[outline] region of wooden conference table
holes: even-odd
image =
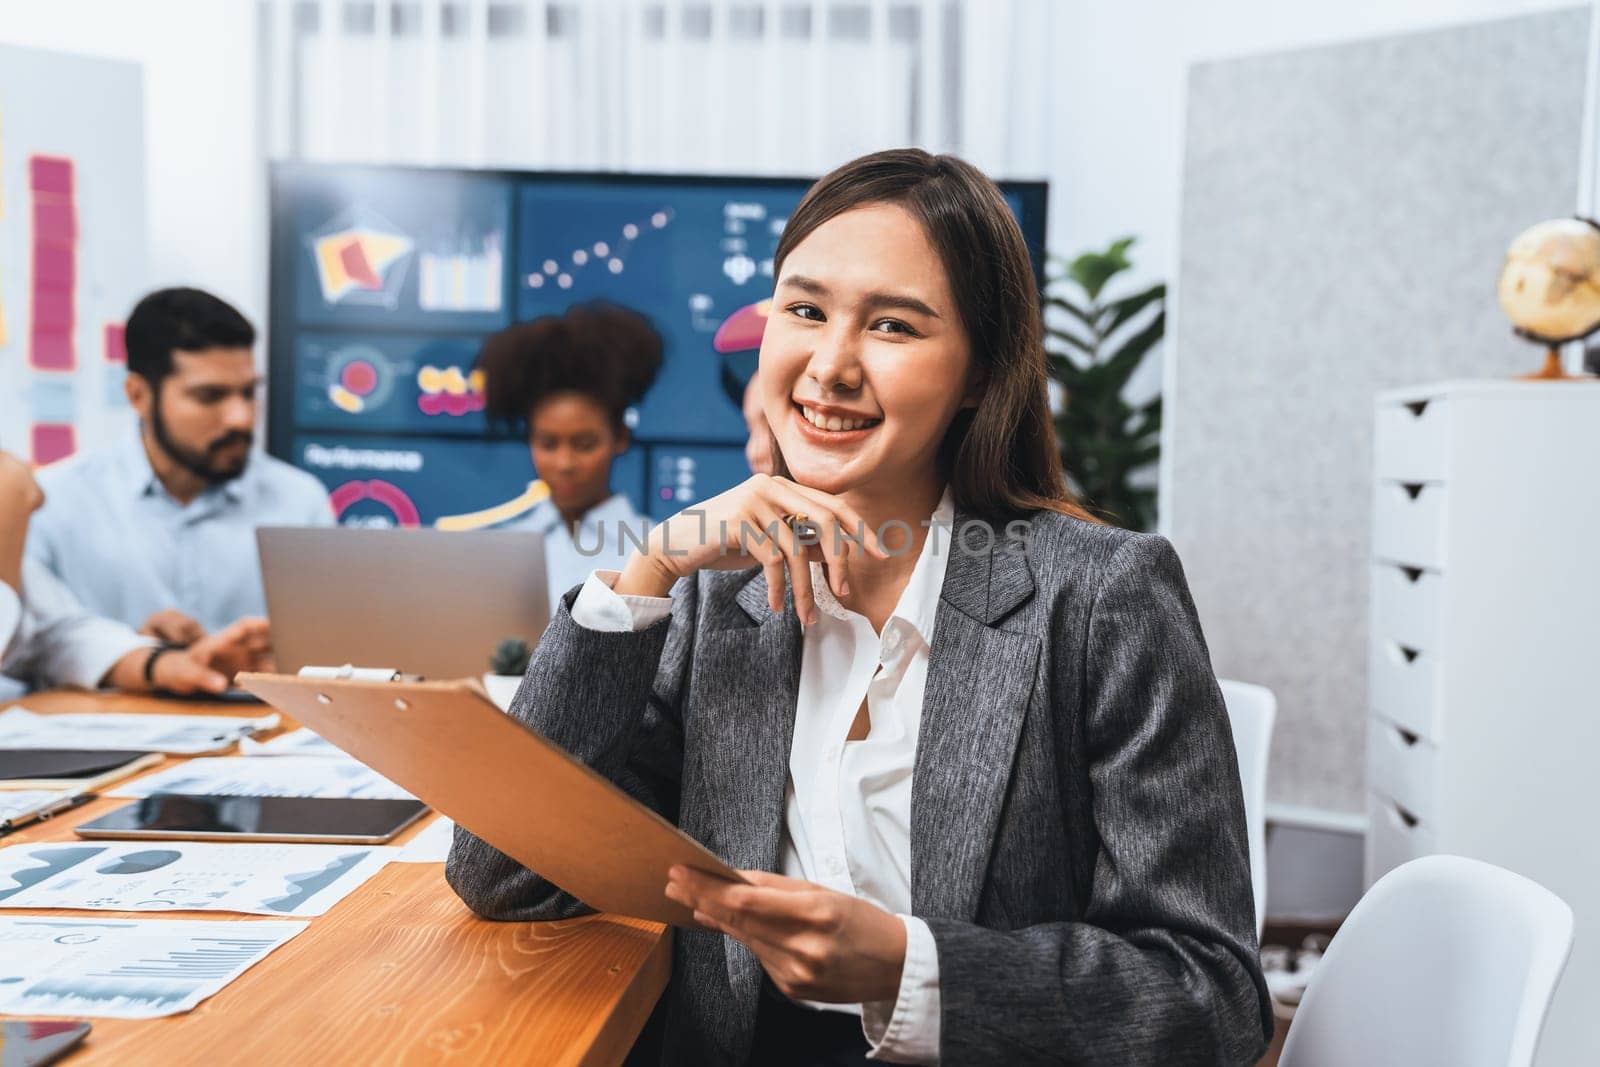
[[[457,899],[444,880],[443,863],[391,863],[294,938],[190,1013],[157,1020],[95,1019],[89,1036],[64,1064],[286,1064],[616,1064],[625,1057],[665,986],[670,968],[670,931],[656,923],[606,914],[550,923],[492,923],[478,919]],[[265,707],[168,701],[148,697],[56,691],[28,696],[19,703],[36,712],[100,711],[251,715],[266,713]],[[104,796],[83,807],[0,839],[0,845],[76,840],[71,827],[129,802]],[[191,917],[216,921],[235,917],[213,912],[133,913],[39,910],[31,913],[90,917]],[[392,842],[403,845],[437,814]],[[180,761],[171,757],[148,774]],[[297,726],[286,717],[279,731]]]

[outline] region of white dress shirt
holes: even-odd
[[[880,635],[865,617],[840,605],[826,585],[820,565],[813,564],[812,580],[819,621],[804,631],[797,708],[789,765],[781,873],[872,901],[903,919],[907,936],[906,955],[897,1000],[859,1005],[813,1004],[815,1008],[861,1013],[874,1058],[906,1062],[937,1063],[940,1032],[940,991],[936,945],[926,923],[910,915],[912,780],[934,622],[948,558],[954,504],[947,490],[932,518],[932,526],[903,593]],[[572,608],[574,622],[594,630],[628,631],[645,627],[670,613],[671,598],[621,596],[612,591],[616,572],[598,572],[590,577]],[[863,700],[871,720],[864,740],[846,740]]]
[[[551,615],[555,614],[561,597],[597,570],[619,570],[636,545],[645,541],[651,524],[635,512],[627,496],[618,493],[591,508],[579,521],[576,539],[559,511],[548,498],[524,515],[497,528],[536,531],[543,534]]]
[[[329,526],[334,521],[326,490],[316,478],[266,454],[253,453],[242,476],[206,490],[185,505],[174,500],[153,472],[137,430],[113,444],[39,471],[38,480],[47,500],[31,521],[27,554],[55,574],[89,611],[138,629],[155,612],[173,607],[195,619],[208,631],[218,631],[242,617],[266,615],[255,533],[258,526]]]
[[[48,571],[31,560],[22,561],[22,597],[7,583],[0,582],[0,683],[0,699],[14,699],[32,686],[70,685],[94,689],[108,670],[129,651],[154,643],[117,622],[91,615]]]

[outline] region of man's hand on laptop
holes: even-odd
[[[187,648],[185,653],[201,664],[223,674],[231,681],[233,675],[241,671],[275,671],[268,620],[261,617],[247,617],[238,620],[216,633],[202,637]]]
[[[138,692],[155,690],[181,695],[204,693],[220,694],[229,687],[230,676],[195,658],[189,649],[153,646],[141,646],[122,656],[102,678],[101,684],[129,692]]]
[[[180,695],[203,693],[221,694],[229,688],[233,677],[239,671],[274,671],[268,623],[264,618],[252,617],[239,620],[219,632],[202,637],[187,648],[167,647],[142,647],[130,652],[117,662],[102,680],[102,684],[129,691],[157,690]]]

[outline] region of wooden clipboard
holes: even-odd
[[[664,896],[668,868],[677,863],[737,882],[744,879],[706,848],[563,750],[497,708],[475,680],[441,682],[365,681],[244,673],[235,682],[406,789],[477,836],[596,909],[688,927],[696,926],[689,911]]]

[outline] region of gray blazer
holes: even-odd
[[[1227,716],[1178,557],[1165,539],[1038,512],[1028,545],[1002,535],[984,552],[951,551],[936,617],[913,780],[911,849],[912,911],[928,923],[936,942],[941,989],[941,1054],[944,1063],[1244,1064],[1259,1058],[1272,1031],[1270,1003],[1259,966],[1241,789]],[[797,699],[802,633],[790,599],[782,614],[769,610],[764,575],[757,569],[701,573],[675,587],[671,618],[635,633],[594,633],[571,621],[571,592],[538,647],[510,711],[677,824],[737,869],[778,869],[788,760]],[[715,932],[685,929],[676,935],[664,1044],[667,1063],[744,1063],[752,1044],[762,970],[748,948]],[[448,881],[474,912],[499,920],[546,920],[581,914],[584,905],[460,828],[446,868]]]

